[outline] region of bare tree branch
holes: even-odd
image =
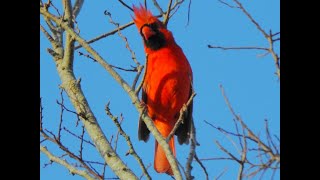
[[[196,152],[194,156],[195,159],[201,167],[203,170],[206,176],[206,180],[210,179],[209,178],[209,175],[205,167],[198,157],[197,156]]]
[[[172,1],[173,0],[169,0],[167,11],[165,14],[163,22],[163,23],[166,27],[169,21],[169,17],[171,9]]]
[[[190,97],[186,104],[184,104],[180,111],[180,114],[178,119],[173,128],[169,134],[166,139],[167,142],[169,142],[172,137],[173,136],[180,125],[182,123],[183,123],[184,118],[186,111],[187,113],[188,107],[192,102],[194,98],[197,95],[195,94],[197,93],[193,92]]]
[[[144,73],[141,81],[137,88],[135,89],[135,93],[138,97],[138,95],[143,85],[145,78],[147,68],[148,62],[148,55],[147,53],[144,67],[146,67],[145,70],[145,72]],[[135,81],[137,81],[138,77],[136,77],[134,81],[133,85],[137,84],[136,83]]]
[[[61,108],[60,113],[60,119],[58,133],[58,140],[59,142],[61,138],[61,134],[62,126],[63,119],[64,105],[63,107],[64,102],[63,93],[63,89],[61,89],[60,93],[61,101],[60,110]],[[59,104],[58,100],[57,103]]]
[[[115,151],[117,150],[117,146],[120,132],[119,127],[118,129],[115,140],[114,145],[115,143],[114,147]],[[119,125],[121,128],[121,124],[123,120],[122,114],[120,114],[120,120]],[[107,107],[108,106],[109,108],[109,105],[110,101],[109,101],[106,106]],[[116,116],[115,118],[117,118]]]
[[[62,129],[71,135],[84,142],[91,145],[93,147],[95,147],[95,145],[91,142],[90,141],[85,139],[81,136],[79,136],[72,132],[66,128],[65,127]]]
[[[128,41],[127,37],[122,34],[120,28],[119,23],[114,22],[111,16],[111,13],[107,11],[105,11],[104,14],[109,17],[109,22],[114,25],[118,28],[118,32],[117,30],[119,36],[120,36],[125,43],[126,47],[130,53],[131,55],[132,60],[136,63],[137,66],[140,66],[140,63],[137,61],[136,56],[134,52],[131,48],[128,42]]]
[[[265,37],[268,42],[269,46],[269,48],[259,47],[225,47],[208,45],[208,48],[213,48],[227,50],[240,50],[249,49],[264,50],[271,54],[275,64],[276,68],[276,74],[280,80],[280,59],[278,55],[274,50],[273,43],[280,40],[280,38],[273,39],[273,36],[280,34],[280,32],[273,34],[272,35],[271,29],[269,34],[264,30],[263,29],[260,25],[244,7],[239,1],[240,0],[233,0],[237,5],[238,6],[233,6],[229,4],[222,0],[217,0],[220,2],[230,7],[231,8],[235,8],[235,7],[241,10],[254,25],[257,29],[257,30],[261,32],[261,34]],[[265,55],[268,53],[264,54]]]
[[[60,61],[56,61],[57,65],[57,70],[62,82],[61,86],[67,93],[78,114],[83,114],[82,121],[89,135],[93,141],[96,146],[98,151],[114,172],[118,177],[125,179],[138,179],[132,171],[127,167],[113,150],[109,142],[108,142],[88,104],[88,103],[80,87],[79,83],[74,76],[72,69],[72,65],[70,66],[62,66]],[[44,16],[50,19],[55,22],[58,26],[62,27],[70,36],[72,40],[76,40],[83,45],[84,40],[79,37],[70,26],[68,22],[61,21],[61,19],[55,16],[50,13],[44,8],[40,6],[40,13]],[[65,57],[63,58],[66,60],[74,57],[70,54],[69,58]],[[107,67],[112,70],[113,69],[109,66]],[[88,47],[87,43],[84,45]],[[99,59],[97,58],[94,56],[95,59]],[[101,60],[102,58],[99,56]]]
[[[217,180],[221,177],[222,177],[222,176],[228,169],[229,168],[224,168],[224,170],[214,179]]]
[[[50,43],[54,43],[54,39],[53,38],[44,28],[40,23],[40,29],[44,34],[50,42]]]
[[[42,103],[42,99],[40,96],[40,131],[43,131],[43,108]]]
[[[226,2],[222,0],[218,0],[218,1],[227,6],[231,8],[241,8],[238,6],[233,6],[228,3],[226,3]]]
[[[109,103],[108,103],[105,108],[106,113],[114,123],[118,129],[118,130],[120,133],[125,139],[129,147],[130,148],[128,152],[136,159],[140,166],[143,172],[146,177],[146,178],[150,180],[151,178],[148,172],[147,171],[146,167],[145,167],[143,162],[142,161],[142,160],[136,152],[133,146],[129,136],[124,132],[119,122],[118,121],[118,117],[115,117],[111,112],[109,107]]]
[[[253,47],[249,46],[239,47],[228,47],[216,46],[208,45],[208,48],[212,48],[226,50],[260,50],[269,51],[269,49],[268,48],[260,47]]]
[[[187,23],[186,26],[190,25],[189,24],[190,17],[191,5],[192,0],[189,0],[188,9],[187,19]]]
[[[73,70],[74,49],[74,45],[75,41],[72,37],[67,31],[66,33],[66,37],[64,46],[65,48],[62,65],[69,69]],[[67,23],[70,28],[74,28],[74,22],[73,20],[71,0],[61,0],[63,1],[64,11],[64,15],[63,20],[66,20]]]
[[[144,65],[138,65],[140,66],[136,67],[137,71],[137,73],[132,84],[132,87],[130,88],[135,89],[136,87],[136,85],[142,72],[144,68]],[[137,95],[139,92],[138,90],[138,92]],[[144,77],[143,78],[144,80]]]
[[[84,2],[84,0],[76,0],[74,4],[72,12],[74,19],[77,17],[81,9]]]
[[[120,26],[117,28],[107,33],[103,34],[88,41],[85,42],[88,44],[90,44],[99,40],[103,38],[107,37],[116,33],[120,30],[122,30],[128,27],[129,27],[135,23],[132,21],[124,25]],[[76,50],[82,47],[80,43],[79,45],[76,46],[75,49]]]
[[[132,69],[124,68],[113,65],[109,65],[112,67],[116,69],[117,69],[129,72],[138,72],[137,67],[133,67]],[[97,60],[93,58],[93,57],[88,54],[85,54],[79,51],[78,52],[79,56],[84,56],[92,60],[94,61],[92,62],[97,62]]]
[[[133,9],[128,5],[121,0],[118,0],[120,3],[131,11],[133,11]]]
[[[218,130],[226,136],[231,135],[237,137],[239,141],[239,145],[241,146],[240,158],[233,154],[225,148],[217,141],[215,142],[220,150],[221,150],[229,156],[229,158],[222,157],[201,159],[201,161],[206,160],[231,160],[236,162],[240,165],[237,179],[240,180],[246,177],[252,177],[260,173],[260,177],[261,179],[267,170],[271,170],[275,171],[279,169],[280,159],[280,155],[278,151],[274,152],[272,148],[277,149],[275,145],[272,140],[268,127],[267,122],[265,125],[268,143],[268,145],[264,144],[259,136],[255,135],[248,127],[244,122],[240,116],[236,114],[229,101],[221,84],[220,87],[221,91],[229,110],[234,117],[233,119],[236,131],[236,133],[231,132],[219,127],[217,127],[206,121],[205,122],[209,125]],[[260,163],[253,163],[249,161],[248,157],[248,153],[253,151],[259,154],[257,159],[253,159],[254,162],[260,161]],[[251,140],[250,141],[259,148],[248,148],[248,144],[247,140]],[[232,139],[228,138],[230,142],[231,142],[235,145]],[[237,122],[241,125],[239,130]],[[245,166],[248,166],[247,170],[245,170]],[[240,133],[240,129],[243,131]],[[253,155],[249,156],[253,158]],[[277,164],[274,167],[273,164]]]
[[[164,18],[163,14],[164,16],[164,12],[158,3],[157,0],[152,0],[154,4],[154,5],[159,11],[161,16],[162,15]]]
[[[77,156],[73,153],[61,143],[61,142],[52,132],[45,129],[43,130],[47,131],[50,135],[51,134],[52,137],[51,137],[42,130],[41,132],[40,130],[41,135],[46,139],[51,142],[59,146],[60,149],[66,153],[66,155],[67,155],[81,164],[81,166],[87,170],[88,172],[89,173],[95,177],[95,178],[100,179],[101,179],[100,175],[96,173],[89,167],[85,163],[81,158]]]
[[[80,145],[79,155],[82,160],[83,158],[82,153],[83,155],[82,151],[83,153],[83,144],[84,140],[85,128],[86,127],[82,126],[82,131],[80,139],[81,140]]]
[[[150,131],[154,136],[164,151],[170,164],[176,179],[178,180],[182,179],[176,160],[173,154],[165,140],[154,125],[152,120],[146,113],[140,103],[139,99],[135,93],[127,83],[120,77],[118,73],[114,71],[110,65],[94,50],[81,38],[65,23],[60,21],[57,17],[47,12],[44,8],[40,7],[40,13],[47,17],[51,19],[64,29],[70,33],[76,41],[78,41],[98,62],[100,64],[110,73],[113,77],[124,89],[128,94],[138,111],[141,115],[141,117]],[[89,113],[90,121],[96,122],[96,120],[90,109],[89,109],[86,101],[79,88],[78,89],[75,83],[72,87],[78,90],[76,93],[70,92],[72,94],[68,94],[73,102],[75,107],[80,107],[77,109],[81,112],[85,112]],[[89,134],[93,133],[92,136],[94,136],[97,134],[103,134],[99,126],[94,128],[98,128],[94,131],[88,130],[87,124],[90,127],[92,123],[88,124],[86,120],[82,122],[84,122]],[[74,79],[73,74],[67,74],[59,68],[58,70],[59,74],[62,73],[60,77],[61,77],[63,82],[65,77],[67,75],[68,79]],[[101,149],[100,153],[104,155],[107,159],[106,158],[107,163],[111,158],[107,158],[106,149]],[[80,105],[77,99],[80,93],[82,95],[81,99],[85,100]],[[128,173],[124,174],[124,173],[117,174],[120,170],[115,170],[116,174],[122,176],[129,175]],[[111,148],[110,144],[109,144],[105,138],[103,138],[104,144]],[[92,138],[94,142],[97,140],[95,137]],[[108,163],[108,165],[112,167],[113,165]],[[127,169],[129,168],[121,168],[121,170]],[[126,172],[132,173],[128,169]],[[70,85],[65,84],[68,88]],[[67,92],[72,89],[68,89]],[[112,168],[117,168],[116,166]]]
[[[224,133],[238,137],[242,137],[243,135],[238,133],[234,133],[226,130],[220,127],[217,127],[210,123],[205,120],[204,121],[205,123],[218,130],[223,133]],[[245,135],[246,139],[248,139],[254,142],[258,143],[256,140],[251,138],[252,137],[246,136]]]
[[[47,155],[51,162],[52,161],[58,163],[62,165],[67,168],[70,172],[72,174],[77,174],[89,180],[94,180],[96,179],[91,176],[90,176],[88,172],[84,170],[80,170],[70,164],[66,161],[59,158],[55,156],[48,151],[46,147],[42,146],[40,146],[40,151]]]
[[[186,164],[186,171],[185,169],[186,178],[187,180],[191,180],[194,179],[194,176],[191,175],[191,172],[193,167],[191,165],[196,152],[195,151],[196,147],[195,132],[195,128],[193,123],[193,119],[191,123],[190,134],[190,141],[191,139],[190,149]]]
[[[278,148],[277,147],[272,139],[271,135],[270,134],[268,122],[267,118],[265,121],[265,125],[267,138],[268,143],[271,144],[274,149],[276,152],[276,154],[279,154]],[[271,147],[270,145],[268,146]]]
[[[229,101],[226,95],[225,94],[224,90],[221,84],[220,87],[220,88],[222,92],[224,98],[229,109],[233,115],[240,123],[243,127],[244,129],[248,131],[248,136],[256,141],[261,147],[264,151],[268,152],[271,157],[276,160],[280,162],[280,156],[275,154],[273,154],[272,150],[261,141],[247,126],[237,114],[236,116],[236,114],[231,106]]]
[[[240,160],[227,150],[217,141],[215,141],[216,145],[231,158],[240,164],[241,164],[241,160]]]
[[[243,6],[238,0],[232,0],[240,7],[238,8],[242,10],[242,11],[249,19],[256,27],[264,36],[266,38],[268,38],[268,35],[261,27],[254,19],[251,15]]]

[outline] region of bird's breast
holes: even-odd
[[[176,119],[177,114],[180,110],[183,104],[186,103],[189,97],[190,88],[192,75],[189,64],[184,54],[180,54],[176,52],[168,50],[164,50],[154,54],[149,54],[147,66],[146,70],[146,74],[143,87],[147,95],[147,104],[149,115],[166,121],[172,119]]]

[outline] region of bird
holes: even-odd
[[[134,16],[132,16],[134,22],[142,38],[145,52],[147,58],[142,87],[142,94],[141,98],[145,108],[149,116],[153,121],[155,126],[164,138],[168,137],[179,117],[181,108],[185,106],[193,92],[192,81],[193,83],[193,75],[191,67],[182,49],[176,42],[171,31],[167,29],[166,25],[162,22],[143,6],[138,7],[133,5]],[[192,113],[193,109],[193,101],[191,101],[183,117],[183,123],[176,129],[175,134],[180,145],[189,143],[191,127],[193,123]],[[171,167],[161,146],[160,147],[155,139],[154,168],[157,173],[165,173],[172,176],[173,172]],[[143,120],[140,117],[138,125],[138,140],[148,142],[150,132]],[[177,153],[175,149],[175,141],[174,136],[167,142],[175,158]]]

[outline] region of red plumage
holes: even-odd
[[[167,137],[173,128],[179,116],[180,110],[184,104],[186,104],[192,92],[192,71],[189,63],[181,48],[176,43],[171,32],[167,30],[163,23],[153,16],[151,12],[142,7],[138,8],[134,6],[134,21],[143,39],[145,52],[148,58],[146,68],[145,77],[142,88],[142,99],[146,106],[149,115],[153,120],[155,125],[163,137]],[[155,146],[154,168],[159,173],[165,173],[173,175],[171,168],[163,150],[156,141]],[[192,103],[188,108],[188,112],[185,116],[184,122],[177,130],[175,134],[178,136],[178,142],[181,144],[189,142],[189,135],[192,118]],[[139,131],[138,129],[139,140],[147,141],[149,137],[149,131],[143,121],[139,119]],[[174,155],[176,155],[174,138],[173,136],[169,142],[169,145]]]

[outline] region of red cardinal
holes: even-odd
[[[180,110],[184,104],[186,104],[192,92],[192,71],[190,65],[181,48],[176,43],[171,32],[167,29],[165,25],[160,21],[149,11],[142,6],[138,7],[133,6],[135,17],[133,17],[135,23],[143,39],[145,52],[148,58],[145,73],[145,77],[142,88],[142,100],[146,105],[148,114],[153,120],[155,125],[164,138],[165,138],[169,135],[180,115]],[[163,150],[156,140],[155,145],[154,168],[159,173],[166,173],[173,176],[172,170]],[[184,123],[180,125],[175,134],[177,136],[179,144],[189,144],[189,136],[192,120],[192,110],[193,106],[191,103],[185,115]],[[140,118],[139,122],[138,139],[146,142],[149,138],[149,131],[144,122]],[[176,154],[174,136],[169,140],[169,146],[175,156]]]

